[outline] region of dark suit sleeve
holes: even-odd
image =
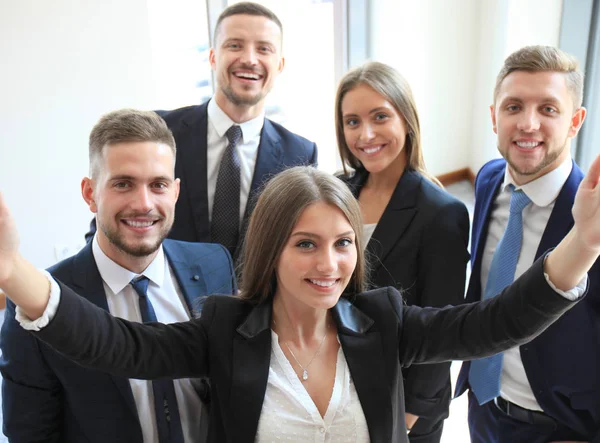
[[[418,305],[436,307],[461,304],[464,300],[465,279],[468,260],[469,217],[466,207],[458,201],[453,201],[441,208],[431,219],[429,225],[424,227],[421,241],[419,245],[417,287],[415,293],[419,295]],[[443,398],[445,388],[448,386],[450,362],[437,364],[412,366],[404,371],[405,379],[406,411],[419,416],[427,416]]]
[[[444,308],[422,308],[415,306],[404,306],[394,289],[389,289],[391,303],[399,317],[399,354],[401,363],[405,366],[421,363],[434,363],[453,360],[468,360],[485,357],[528,342],[541,333],[564,313],[576,304],[557,293],[548,285],[543,273],[543,257],[541,257],[520,277],[498,296],[485,301]]]
[[[40,348],[40,342],[21,327],[15,319],[15,305],[8,300],[0,343],[2,354],[0,361],[0,368],[3,378],[2,387],[3,431],[12,443],[46,442],[62,442],[61,432],[62,426],[62,411],[63,397],[60,383],[46,362]]]
[[[164,377],[175,378],[202,377],[208,375],[208,334],[215,312],[215,297],[209,297],[203,309],[201,318],[186,322],[169,324],[155,323],[142,324],[116,318],[79,296],[60,282],[61,298],[56,315],[47,326],[33,334],[68,358],[84,366],[126,378],[153,379]]]

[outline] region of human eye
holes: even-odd
[[[383,121],[387,119],[388,117],[388,115],[384,113],[377,113],[375,116],[375,120],[378,121]]]
[[[116,189],[121,190],[129,189],[131,187],[131,183],[127,181],[117,181],[113,183],[113,187]]]
[[[355,127],[358,125],[358,120],[354,118],[350,118],[345,120],[345,125],[350,128]]]
[[[165,182],[156,182],[151,185],[152,189],[159,191],[166,191],[168,188],[169,187],[167,183]]]
[[[552,114],[557,113],[557,109],[551,106],[545,106],[543,109],[543,110],[545,113]]]
[[[513,105],[515,104],[506,106],[506,110],[510,112],[514,112],[519,110],[520,109],[518,105]]]
[[[353,243],[352,239],[348,238],[342,238],[337,241],[336,246],[341,247],[347,247],[353,244]]]
[[[306,250],[310,250],[315,248],[315,246],[314,242],[307,240],[303,240],[296,243],[296,247]]]
[[[258,48],[260,52],[267,53],[273,52],[271,47],[267,45],[262,45]]]

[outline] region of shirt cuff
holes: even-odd
[[[567,291],[563,291],[559,289],[554,285],[550,279],[548,274],[544,272],[545,279],[551,288],[556,292],[565,298],[571,301],[575,301],[582,297],[585,293],[588,283],[588,278],[587,273],[580,281],[575,287]]]
[[[20,307],[16,306],[15,318],[25,330],[38,331],[48,325],[57,312],[60,301],[60,296],[61,292],[58,284],[47,271],[41,270],[48,280],[50,284],[50,297],[46,308],[42,316],[37,319],[33,320],[27,317],[22,311]]]

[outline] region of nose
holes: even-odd
[[[134,194],[133,199],[131,206],[136,212],[145,213],[149,212],[153,209],[152,195],[152,191],[145,186],[140,186]]]
[[[331,248],[322,249],[318,255],[317,271],[324,274],[328,275],[334,273],[337,269],[337,255],[335,251]]]
[[[254,47],[249,45],[244,48],[240,57],[240,62],[244,64],[253,65],[257,64],[258,60],[256,51]]]
[[[375,136],[375,132],[373,126],[369,123],[365,122],[362,127],[361,134],[360,134],[362,142],[363,141],[368,141],[372,140]]]
[[[520,115],[517,123],[517,127],[520,131],[527,132],[534,132],[540,129],[540,120],[538,114],[536,110],[532,108],[524,110]]]

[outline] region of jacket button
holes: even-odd
[[[199,281],[200,280],[200,276],[199,275],[195,275],[191,278],[195,281]]]

